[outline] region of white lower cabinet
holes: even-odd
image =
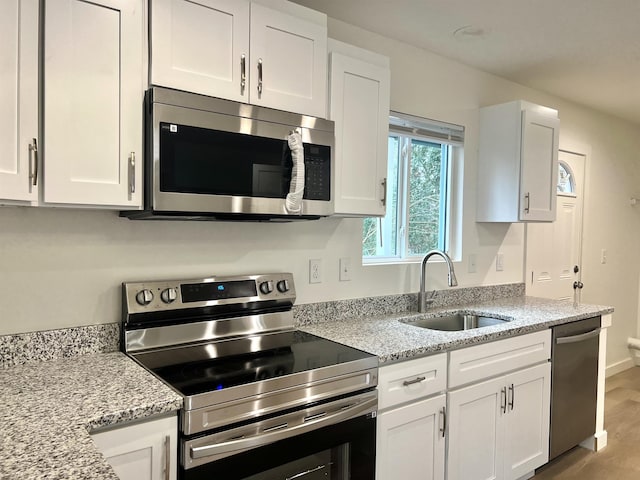
[[[408,404],[379,414],[378,419],[378,429],[376,467],[376,480],[418,479],[431,480],[444,479],[445,449],[445,437],[443,433],[445,428],[445,415],[446,395],[442,394],[436,397]]]
[[[172,416],[130,425],[92,434],[93,440],[121,480],[177,480],[177,416]]]
[[[444,433],[446,429],[446,384],[447,354],[443,353],[381,367],[379,373],[379,410],[377,426],[376,469],[376,480],[418,479],[431,480],[444,480],[444,475],[446,439]]]
[[[548,461],[550,406],[550,330],[545,330],[381,367],[379,371],[379,407],[377,431],[376,480],[410,479],[415,480],[515,480],[524,477]]]
[[[550,362],[541,364],[449,392],[448,399],[449,422],[448,438],[447,479],[452,480],[482,480],[495,479],[516,480],[548,461],[550,382]]]

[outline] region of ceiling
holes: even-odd
[[[427,50],[510,80],[590,107],[636,123],[640,125],[640,0],[380,0],[292,0],[325,13],[330,17]]]

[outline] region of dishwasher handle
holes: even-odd
[[[561,344],[566,344],[582,342],[598,336],[600,334],[601,328],[597,328],[582,334],[571,336],[564,337],[560,337],[556,339],[556,344],[560,345]]]

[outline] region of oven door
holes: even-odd
[[[181,480],[210,480],[222,478],[226,480],[315,480],[319,479],[346,480],[350,479],[375,480],[375,459],[377,392],[372,391],[355,396],[348,397],[218,432],[194,439],[184,439],[181,443]]]

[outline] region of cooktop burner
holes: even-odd
[[[218,391],[237,386],[363,359],[369,358],[370,354],[300,331],[295,331],[258,335],[246,338],[194,345],[136,354],[134,358],[184,395],[192,395],[212,391]]]

